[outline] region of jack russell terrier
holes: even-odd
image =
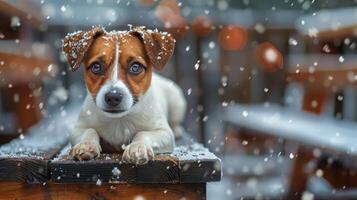
[[[168,33],[149,30],[142,27],[131,28],[127,31],[115,31],[107,32],[101,27],[95,27],[88,31],[80,31],[67,35],[63,42],[63,50],[73,72],[83,63],[84,68],[84,78],[88,91],[78,119],[71,131],[70,138],[72,145],[70,155],[79,160],[85,160],[92,159],[100,155],[102,149],[100,141],[101,139],[118,151],[123,151],[122,161],[138,164],[144,164],[153,159],[156,153],[171,152],[175,145],[175,136],[179,137],[184,130],[180,125],[184,118],[186,107],[186,102],[182,91],[175,83],[154,73],[154,69],[161,70],[172,56],[176,40]]]

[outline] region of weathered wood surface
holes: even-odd
[[[156,155],[154,160],[145,165],[135,165],[121,162],[121,154],[116,153],[112,154],[103,154],[97,159],[86,161],[77,161],[70,159],[68,155],[69,147],[64,148],[59,156],[51,161],[51,181],[58,183],[81,183],[85,182],[94,183],[114,182],[121,183],[125,182],[130,183],[201,183],[213,181],[219,181],[221,177],[221,161],[215,155],[199,144],[194,143],[186,146],[177,146],[173,153]]]
[[[222,168],[221,164],[221,160],[201,145],[197,143],[187,146],[182,146],[176,147],[174,151],[171,156],[177,159],[179,164],[179,170],[180,168],[179,174],[181,183],[196,182],[204,182],[219,181],[222,175],[221,168]]]
[[[44,120],[37,126],[31,129],[30,133],[20,137],[0,147],[0,181],[18,181],[28,183],[45,183],[49,178],[49,160],[54,157],[63,146],[67,143],[68,133],[65,124],[72,120],[75,115],[69,115],[57,115]],[[70,108],[69,111],[76,112],[76,109]]]
[[[71,199],[82,200],[86,200],[90,199],[95,200],[112,200],[116,199],[125,200],[136,200],[144,199],[149,200],[154,199],[159,200],[163,199],[178,200],[195,200],[206,199],[206,183],[182,184],[104,184],[100,186],[93,184],[56,184],[50,183],[44,186],[40,185],[27,185],[14,182],[8,183],[0,183],[1,199],[42,200],[46,200],[50,199],[55,200],[66,200]]]

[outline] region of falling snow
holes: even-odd
[[[342,63],[344,62],[344,57],[343,56],[339,56],[339,62]]]
[[[294,46],[298,45],[298,44],[297,40],[293,38],[289,38],[289,44]]]
[[[231,0],[203,1],[182,1],[170,0],[138,1],[118,0],[111,3],[103,0],[91,0],[80,2],[60,2],[41,0],[28,8],[36,8],[41,20],[31,14],[6,15],[6,31],[0,30],[1,52],[18,55],[27,60],[38,58],[51,61],[43,65],[36,62],[24,68],[6,59],[0,60],[0,134],[16,133],[16,139],[0,148],[1,155],[45,159],[45,150],[65,146],[69,140],[58,136],[68,137],[69,131],[64,129],[76,119],[79,113],[89,119],[96,119],[96,112],[82,105],[90,88],[86,87],[86,73],[87,52],[100,34],[106,42],[103,46],[103,52],[108,55],[111,36],[119,34],[131,34],[136,30],[145,52],[158,52],[150,61],[160,63],[171,53],[165,45],[153,50],[150,45],[155,46],[158,40],[168,41],[168,38],[175,37],[177,41],[173,57],[162,72],[177,81],[187,102],[184,131],[194,138],[203,129],[203,135],[199,134],[205,146],[197,143],[187,146],[178,145],[170,155],[190,159],[196,159],[195,166],[205,168],[204,158],[216,158],[212,152],[221,156],[225,175],[220,182],[207,184],[208,199],[270,199],[267,194],[273,193],[277,198],[287,194],[289,176],[282,168],[291,166],[300,159],[301,155],[290,148],[290,139],[294,138],[303,148],[307,142],[316,163],[326,156],[326,147],[340,154],[341,150],[346,158],[338,161],[340,165],[351,162],[349,156],[355,154],[357,148],[353,138],[345,136],[355,131],[354,110],[353,92],[349,86],[357,83],[357,73],[353,70],[354,56],[357,49],[356,30],[350,30],[355,24],[355,2],[303,0],[260,3],[247,0],[237,4]],[[274,44],[275,48],[265,48],[261,56],[271,66],[283,59],[283,66],[281,72],[270,72],[258,62],[257,48],[262,41]],[[18,107],[42,120],[30,130],[19,126],[27,120],[18,118],[17,113],[10,110],[11,107]],[[328,178],[329,172],[319,169],[312,163],[307,163],[303,169],[315,177],[322,179]],[[329,91],[327,104],[307,92],[311,85],[318,91]],[[108,168],[112,182],[122,180],[121,166]],[[211,25],[206,31],[201,23],[196,28],[192,22],[198,16],[206,16]],[[311,192],[308,184],[305,191],[299,194],[302,200],[313,200],[319,195]],[[238,26],[237,32],[232,31],[220,38],[220,32],[230,25]],[[242,107],[230,120],[232,127],[228,127],[226,112]],[[223,45],[241,44],[242,49],[231,51],[223,50]],[[302,108],[316,111],[322,109],[323,117],[301,112]],[[101,187],[105,182],[103,177],[95,176],[90,181]],[[221,166],[215,166],[215,170],[205,171],[205,176],[216,176]],[[133,200],[145,200],[145,194],[138,191]],[[163,35],[147,43],[147,38],[159,32]],[[114,160],[110,154],[105,154],[102,161],[108,162]],[[74,172],[73,177],[82,180],[85,173]],[[160,195],[168,195],[172,191],[162,187]],[[244,128],[244,139],[234,136]],[[42,137],[34,140],[33,131],[40,132]],[[61,150],[60,155],[68,154],[70,146]],[[176,169],[171,166],[164,166],[168,173]],[[58,29],[76,31],[66,35]],[[20,87],[29,88],[31,92],[24,94]],[[65,181],[64,176],[53,176],[58,181]],[[312,130],[316,134],[305,136],[306,130]],[[135,26],[140,24],[153,28],[153,30]],[[199,35],[200,30],[210,32],[205,36]],[[128,144],[121,144],[117,147],[125,150]],[[118,186],[114,184],[109,187],[115,192]],[[336,159],[326,158],[329,165]],[[156,16],[160,8],[163,16]],[[330,120],[328,124],[324,123],[325,117]],[[115,30],[119,26],[127,30]],[[186,170],[192,166],[181,166]],[[11,32],[21,33],[9,36]],[[67,69],[79,70],[74,73]],[[83,27],[82,32],[75,27]],[[48,187],[45,181],[42,186]],[[349,187],[343,186],[341,191]],[[271,136],[277,137],[271,141]],[[138,101],[140,106],[141,95]]]
[[[194,66],[195,70],[198,70],[200,66],[200,60],[197,60],[196,64]]]

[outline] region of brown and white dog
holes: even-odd
[[[144,164],[153,159],[155,153],[171,152],[175,144],[175,136],[179,136],[183,130],[180,124],[185,116],[186,103],[181,89],[173,82],[154,73],[154,69],[161,70],[169,60],[173,53],[175,41],[170,34],[137,27],[127,31],[117,31],[107,32],[101,27],[96,27],[88,31],[80,31],[67,35],[64,40],[63,47],[64,52],[73,71],[84,65],[84,77],[88,92],[78,120],[71,131],[70,137],[72,145],[71,156],[80,160],[92,159],[101,153],[100,137],[118,151],[123,151],[123,161],[139,164]]]

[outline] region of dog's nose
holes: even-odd
[[[121,103],[123,96],[122,94],[118,89],[114,88],[112,89],[108,92],[105,95],[105,101],[108,105],[113,107],[117,106]]]

